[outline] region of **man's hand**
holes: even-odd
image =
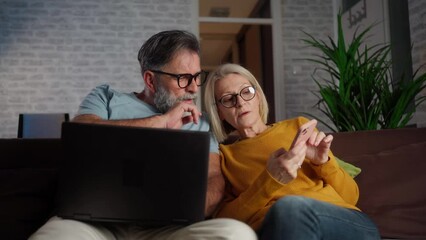
[[[178,102],[178,103],[174,105],[171,109],[162,116],[165,122],[164,126],[167,128],[175,129],[179,129],[184,125],[188,123],[193,122],[196,124],[198,124],[200,116],[202,115],[200,111],[198,109],[196,105],[185,102]]]

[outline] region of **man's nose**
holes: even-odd
[[[198,91],[199,86],[196,83],[195,79],[193,79],[190,84],[186,87],[186,90],[189,92],[194,92],[194,93]]]

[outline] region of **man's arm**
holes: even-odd
[[[225,181],[220,167],[220,155],[216,153],[210,153],[209,156],[208,184],[207,189],[206,202],[205,213],[206,217],[211,216],[222,199],[224,194]]]
[[[167,112],[163,114],[155,115],[150,117],[134,119],[110,120],[104,119],[94,114],[84,114],[78,115],[72,119],[72,121],[86,123],[107,124],[127,126],[143,127],[162,128],[179,129],[185,124],[192,122],[198,124],[201,114],[195,105],[182,102],[180,102],[175,105]]]
[[[146,127],[159,128],[163,128],[165,125],[164,117],[161,115],[157,115],[145,118],[132,119],[116,120],[106,120],[96,115],[92,114],[83,114],[77,116],[72,119],[72,121],[76,122],[87,123],[104,124],[115,125],[125,126]]]

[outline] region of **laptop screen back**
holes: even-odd
[[[59,183],[56,202],[58,216],[65,218],[89,221],[126,222],[156,226],[172,224],[190,224],[204,219],[205,196],[207,185],[208,158],[209,152],[209,133],[192,131],[129,127],[65,122],[62,126],[62,138],[64,150],[64,157],[60,168]]]

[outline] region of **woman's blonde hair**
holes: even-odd
[[[255,77],[248,70],[241,66],[237,64],[228,63],[222,65],[217,68],[212,72],[210,72],[205,86],[204,101],[205,108],[208,114],[211,121],[213,132],[219,143],[227,139],[230,133],[235,130],[230,124],[224,121],[222,122],[219,117],[217,106],[218,103],[215,98],[215,82],[224,78],[230,74],[236,74],[240,75],[248,80],[252,86],[256,89],[256,94],[259,98],[260,104],[259,109],[259,113],[263,121],[266,125],[269,110],[267,101],[263,91],[261,87]]]

